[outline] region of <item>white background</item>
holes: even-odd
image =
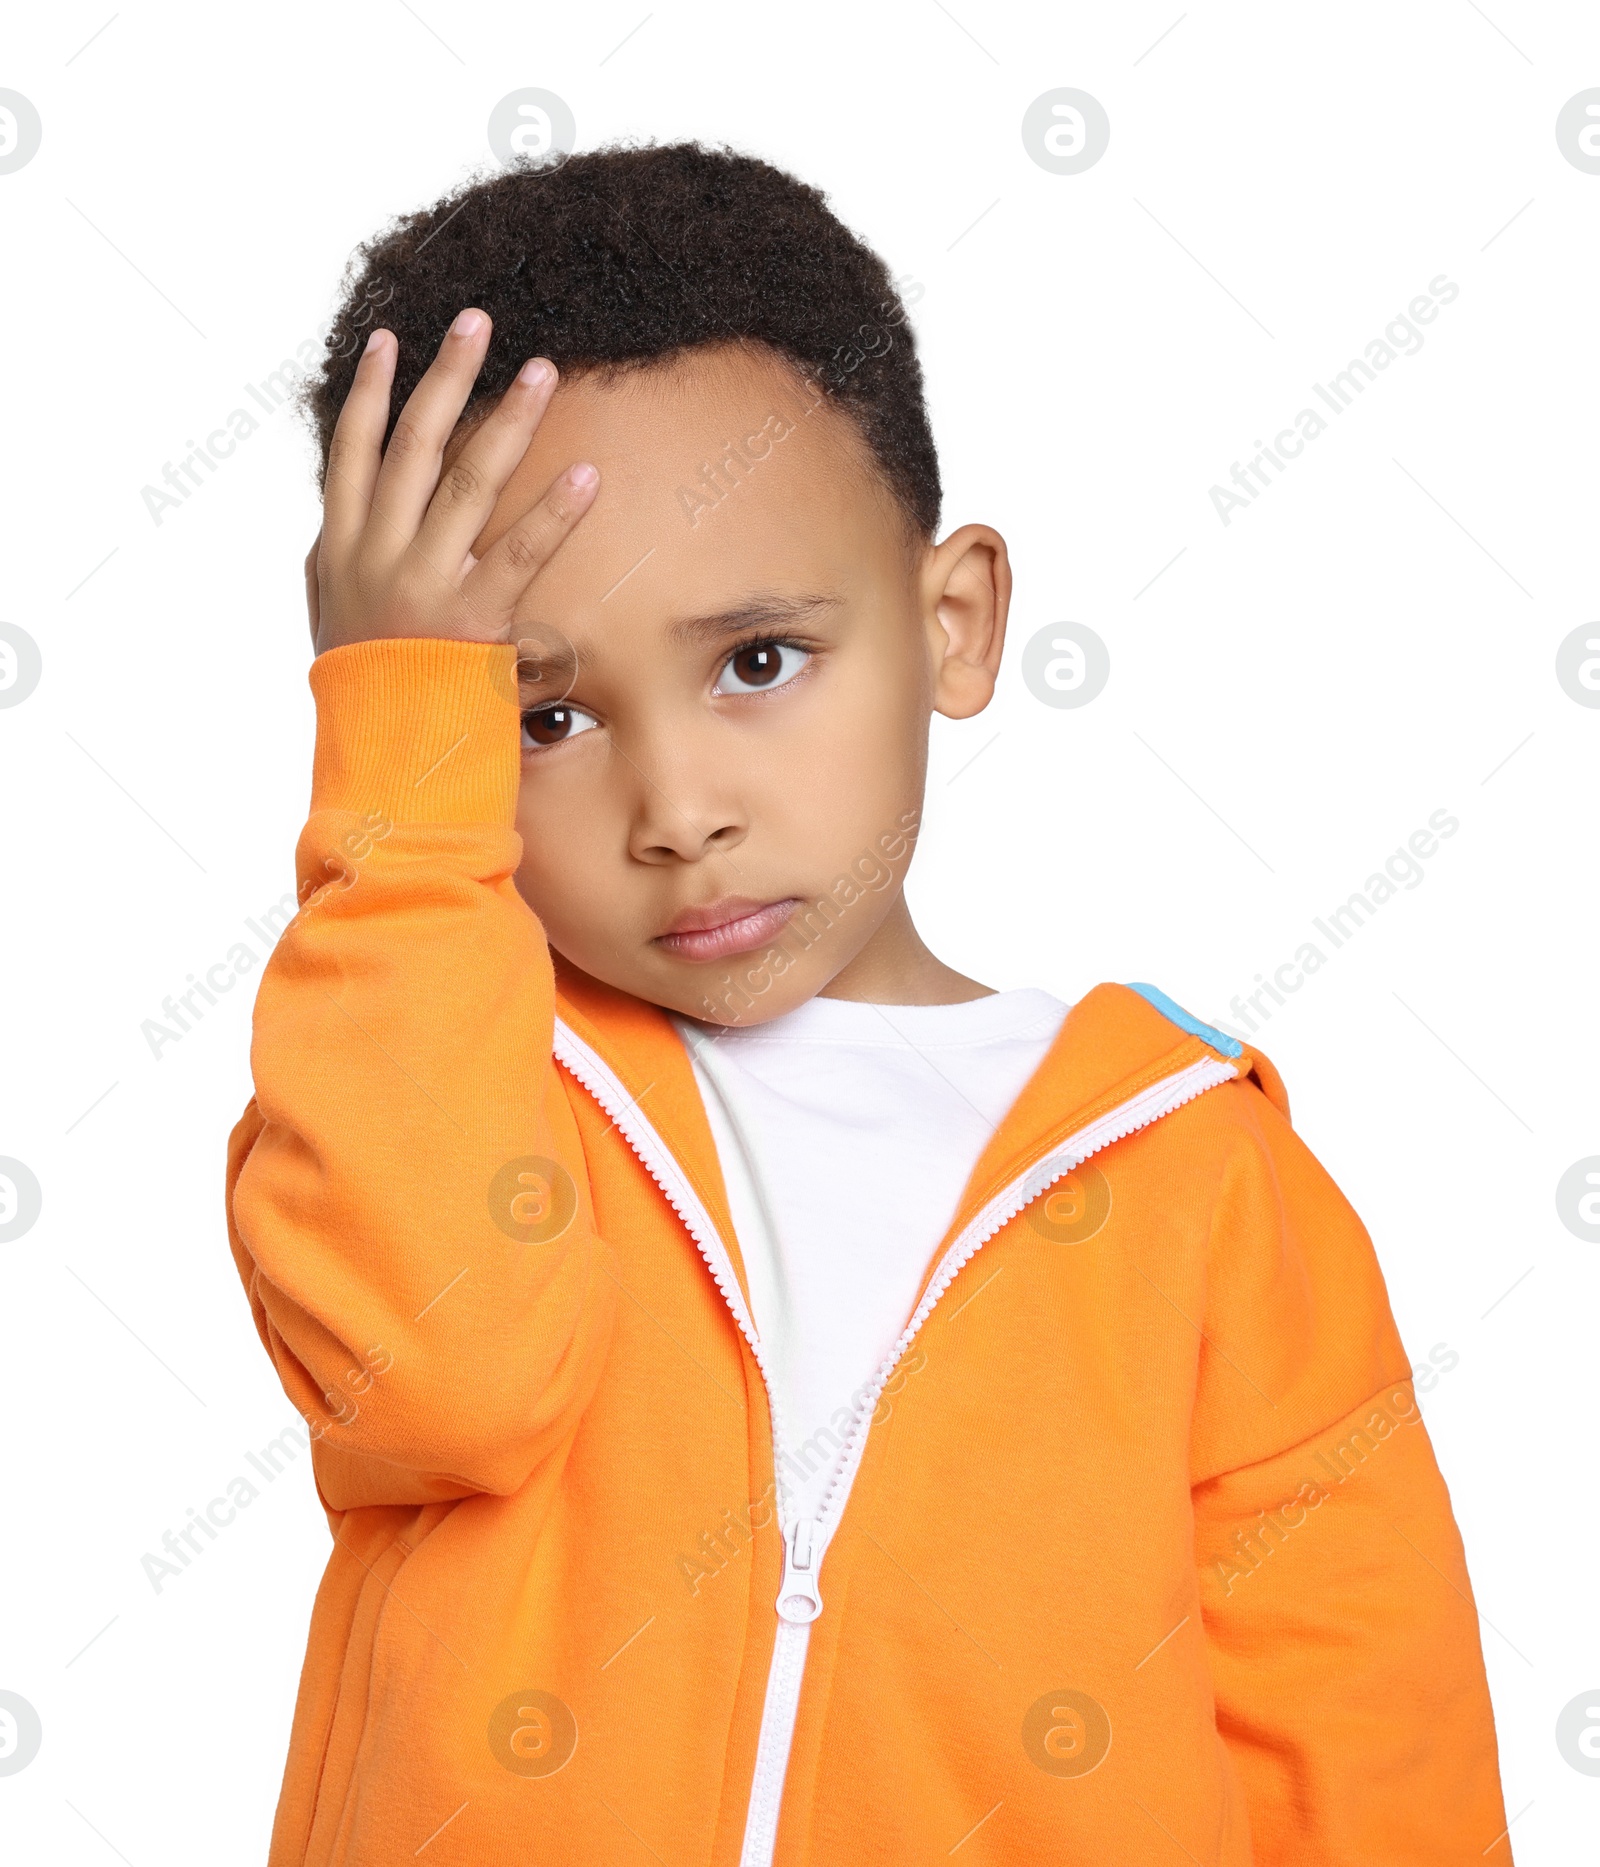
[[[158,526],[140,494],[328,319],[355,244],[488,162],[487,115],[508,90],[539,84],[571,103],[584,149],[618,136],[727,140],[822,185],[843,217],[924,290],[913,311],[947,483],[946,526],[981,517],[1006,532],[1019,571],[1013,645],[1064,619],[1089,625],[1112,655],[1106,691],[1077,711],[1041,706],[1011,665],[988,715],[939,732],[912,904],[941,956],[999,987],[1033,982],[1074,998],[1101,978],[1153,980],[1202,1017],[1221,1017],[1439,808],[1461,829],[1260,1033],[1289,1084],[1297,1125],[1369,1222],[1413,1358],[1446,1343],[1460,1358],[1425,1402],[1477,1589],[1518,1859],[1561,1867],[1594,1845],[1600,1788],[1556,1749],[1558,1711],[1600,1681],[1592,1418],[1597,1251],[1557,1217],[1557,1179],[1600,1147],[1593,956],[1597,712],[1557,685],[1557,645],[1594,615],[1597,177],[1563,159],[1553,130],[1560,105],[1600,80],[1600,16],[1576,4],[1103,5],[1068,9],[926,0],[753,8],[395,4],[101,7],[12,16],[0,76],[42,115],[40,154],[0,180],[5,376],[0,614],[41,644],[43,681],[0,721],[8,888],[0,1153],[26,1161],[45,1189],[39,1223],[0,1250],[0,1376],[6,1420],[0,1683],[39,1709],[44,1748],[0,1789],[6,1858],[66,1866],[263,1860],[325,1527],[302,1461],[157,1594],[140,1563],[293,1418],[255,1337],[224,1239],[224,1138],[249,1094],[244,990],[154,1059],[139,1027],[290,887],[312,742],[301,562],[318,522],[309,437],[277,414]],[[1441,273],[1460,295],[1288,471],[1225,527],[1208,495]],[[1085,174],[1047,174],[1022,147],[1025,106],[1061,84],[1090,91],[1110,113],[1110,150]]]

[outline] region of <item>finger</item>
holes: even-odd
[[[589,463],[577,463],[556,479],[543,497],[494,544],[463,582],[460,593],[481,625],[501,630],[509,627],[519,598],[594,502],[599,483],[598,470]]]
[[[428,368],[407,399],[394,424],[373,491],[373,545],[379,558],[392,561],[414,541],[438,481],[444,448],[467,401],[482,364],[490,337],[490,321],[483,311],[467,307],[455,319]]]
[[[380,466],[398,343],[392,332],[380,328],[371,334],[330,439],[327,468],[324,481],[324,512],[321,536],[330,549],[330,561],[343,563],[366,527]]]
[[[522,459],[554,392],[558,373],[546,358],[529,359],[490,414],[478,426],[455,459],[444,468],[415,542],[429,563],[452,582],[459,581],[472,544],[488,522],[506,484]]]
[[[304,567],[310,630],[314,648],[317,642],[320,608],[320,595],[318,569],[318,559],[322,536],[320,529],[307,555]]]

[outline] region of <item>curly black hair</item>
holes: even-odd
[[[828,210],[824,193],[758,158],[693,142],[603,147],[570,156],[558,166],[516,165],[465,183],[427,208],[405,215],[358,249],[347,270],[324,361],[301,386],[296,399],[318,434],[323,485],[331,435],[371,327],[394,330],[400,344],[388,431],[461,307],[478,305],[494,320],[490,348],[462,419],[470,425],[502,395],[526,357],[545,354],[565,376],[643,367],[694,347],[740,341],[767,344],[852,418],[915,537],[932,538],[938,523],[942,488],[918,359],[904,307],[882,259]]]

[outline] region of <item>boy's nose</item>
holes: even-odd
[[[663,785],[641,773],[639,805],[629,835],[629,854],[636,860],[648,863],[697,862],[713,854],[729,855],[744,841],[748,827],[742,813],[722,804],[675,797]]]

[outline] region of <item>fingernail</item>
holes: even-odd
[[[569,476],[574,486],[580,488],[587,488],[596,482],[598,478],[597,468],[587,463],[581,463],[571,468]]]
[[[379,345],[380,341],[386,334],[385,330],[380,327],[373,330],[369,336],[365,351],[370,351]]]
[[[541,386],[548,380],[552,373],[551,365],[546,360],[535,358],[526,362],[518,373],[518,382],[530,388]]]
[[[451,327],[453,334],[463,337],[470,337],[480,329],[484,321],[482,312],[472,309],[462,310]]]

